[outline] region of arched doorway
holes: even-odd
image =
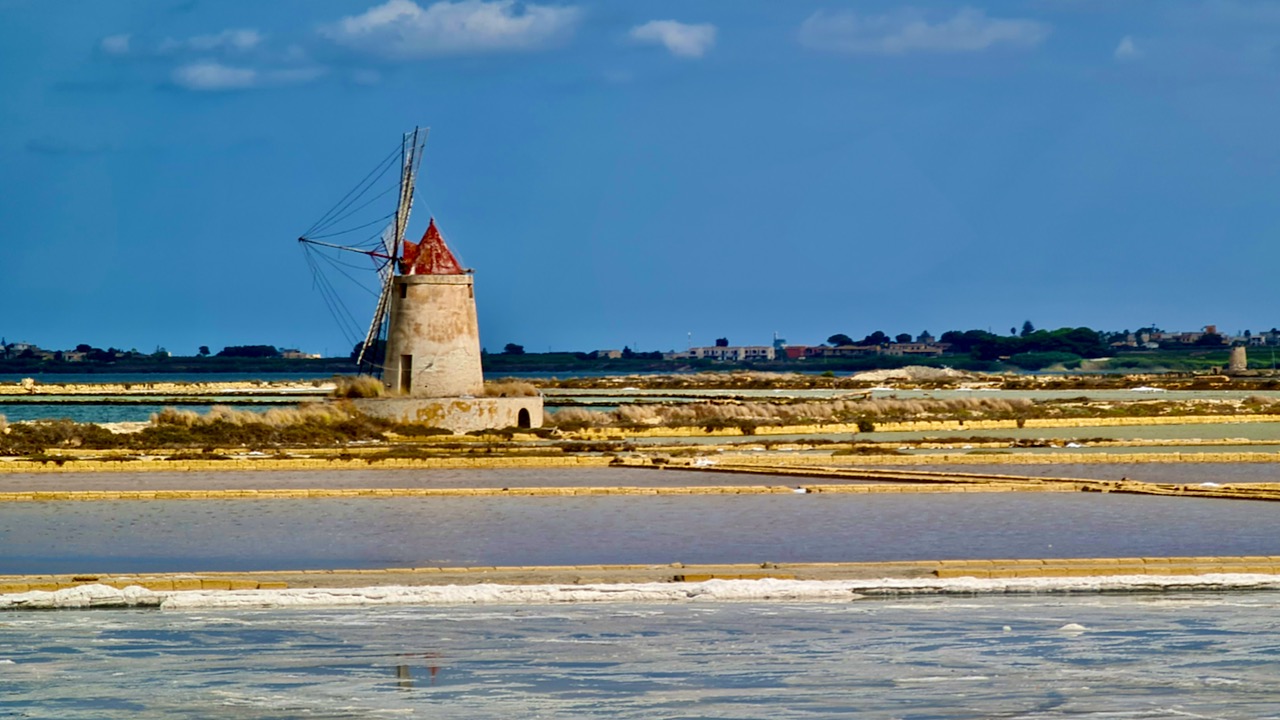
[[[522,408],[518,412],[517,425],[520,428],[531,428],[531,419],[528,409]]]

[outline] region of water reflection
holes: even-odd
[[[424,653],[416,654],[398,653],[396,657],[409,658],[417,658],[423,660],[423,665],[428,673],[429,685],[435,685],[440,666],[434,661],[439,657],[439,653]],[[414,678],[410,664],[403,663],[396,666],[397,687],[406,690],[414,688]]]

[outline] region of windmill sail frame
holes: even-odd
[[[384,359],[378,357],[379,341],[385,341],[396,265],[403,257],[404,236],[408,226],[416,190],[416,182],[429,129],[416,127],[402,136],[400,148],[400,170],[397,203],[392,220],[382,232],[378,250],[327,243],[305,236],[297,238],[301,243],[363,254],[381,262],[378,268],[380,288],[372,317],[356,358],[356,363],[361,372],[380,370]],[[352,203],[345,196],[338,212],[345,210]],[[385,159],[392,163],[394,155]]]

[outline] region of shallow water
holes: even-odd
[[[162,717],[267,718],[425,717],[794,718],[849,716],[872,718],[1263,718],[1280,716],[1280,693],[1273,683],[1280,669],[1280,593],[1207,593],[1150,595],[896,598],[839,603],[730,603],[706,605],[488,606],[177,612],[122,610],[0,615],[0,716],[61,719]]]
[[[858,433],[859,440],[887,442],[935,438],[988,437],[1022,439],[1037,438],[1067,440],[1098,438],[1111,440],[1120,439],[1159,440],[1206,439],[1218,440],[1237,439],[1256,441],[1280,441],[1280,422],[1216,423],[1055,428],[1026,428],[966,429],[943,431]]]
[[[1110,480],[1128,479],[1150,482],[1188,484],[1211,482],[1219,484],[1234,484],[1263,482],[1270,483],[1280,482],[1280,463],[1155,463],[1079,464],[1015,465],[943,465],[913,466],[907,469],[945,472],[984,473],[1038,477],[1059,477]]]
[[[67,419],[82,423],[147,422],[153,414],[163,411],[166,407],[176,407],[175,403],[125,403],[121,404],[103,403],[0,403],[0,414],[11,422]],[[206,415],[213,408],[212,404],[184,404],[180,408]],[[237,404],[237,409],[262,412],[270,408],[263,404]]]
[[[44,385],[70,384],[137,384],[171,382],[180,383],[246,382],[258,381],[269,382],[280,382],[324,380],[341,373],[325,372],[246,373],[238,372],[178,373],[135,373],[89,372],[82,373],[0,373],[0,383],[15,384],[26,378],[31,378]]]
[[[841,495],[789,493],[779,495],[705,496],[475,497],[8,503],[0,505],[0,573],[79,573],[519,565],[811,562],[1000,558],[1229,555],[1280,555],[1280,517],[1270,503],[1105,494],[1017,493]]]
[[[993,439],[1038,439],[1087,442],[1093,439],[1116,440],[1225,440],[1238,439],[1244,442],[1280,442],[1280,422],[1256,422],[1251,423],[1176,424],[1139,426],[1110,426],[1055,428],[963,428],[954,430],[892,431],[762,435],[751,437],[733,437],[715,436],[628,438],[628,442],[639,444],[670,444],[709,445],[726,443],[801,442],[817,439],[848,443],[852,439],[867,442],[913,442],[930,440]],[[1280,447],[1254,445],[1250,451],[1280,451]],[[1219,446],[1204,446],[1186,445],[1202,452],[1215,452]],[[1124,452],[1124,448],[1101,448],[1106,452]],[[1137,450],[1143,452],[1152,451],[1151,445]]]

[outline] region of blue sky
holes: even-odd
[[[1052,0],[983,3],[754,1],[537,3],[405,0],[139,0],[135,2],[0,0],[0,336],[56,348],[80,343],[190,354],[200,345],[269,344],[342,354],[351,347],[316,292],[296,239],[416,124],[431,127],[412,235],[433,215],[464,264],[476,268],[482,343],[493,351],[512,341],[532,349],[671,348],[727,337],[735,344],[767,343],[775,330],[794,343],[818,343],[833,333],[906,332],[1060,326],[1267,329],[1280,323],[1269,302],[1280,246],[1280,2]],[[348,299],[358,315],[372,302],[355,288]]]

